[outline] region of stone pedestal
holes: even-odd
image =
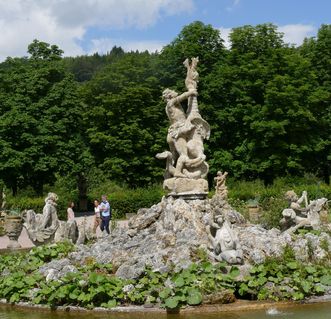
[[[187,199],[203,199],[207,197],[208,193],[208,184],[207,180],[203,179],[192,179],[179,177],[179,178],[174,177],[165,180],[163,184],[164,189],[169,192],[167,196],[180,197]]]

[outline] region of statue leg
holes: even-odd
[[[183,173],[182,171],[185,163],[188,159],[187,152],[187,144],[185,139],[181,137],[179,137],[176,141],[175,143],[175,147],[177,152],[179,155],[176,165],[174,177],[186,177]]]

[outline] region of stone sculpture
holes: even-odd
[[[78,230],[77,225],[75,220],[66,222],[59,220],[57,214],[57,209],[56,209],[58,197],[55,193],[49,193],[45,199],[45,204],[42,214],[36,214],[33,210],[29,210],[25,212],[24,217],[24,227],[26,228],[28,235],[31,240],[35,245],[39,245],[48,243],[61,241],[67,239],[76,242],[78,234]]]
[[[219,261],[225,261],[230,264],[243,264],[243,252],[237,235],[235,231],[232,227],[229,221],[225,220],[224,215],[216,215],[211,223],[207,227],[208,236],[212,245],[210,253],[209,251],[209,256]]]
[[[289,202],[289,208],[283,210],[282,213],[283,218],[281,219],[280,223],[282,230],[288,233],[294,233],[298,229],[303,227],[315,229],[319,228],[321,224],[320,217],[319,213],[325,208],[328,202],[327,198],[322,198],[311,201],[308,205],[307,191],[303,191],[300,199],[294,191],[289,191],[284,195]],[[305,206],[303,207],[301,206],[304,201]]]
[[[215,188],[215,195],[219,196],[221,199],[226,200],[227,200],[227,197],[228,193],[227,186],[225,185],[227,174],[228,176],[228,172],[221,173],[223,172],[219,171],[218,170],[217,175],[214,179],[216,183]]]
[[[193,57],[191,62],[187,59],[183,62],[187,69],[187,75],[185,81],[187,91],[179,95],[175,91],[168,89],[164,90],[162,97],[166,102],[166,113],[170,122],[170,126],[168,130],[167,139],[170,150],[156,155],[158,159],[166,159],[166,171],[165,175],[164,188],[170,192],[170,195],[179,196],[184,195],[195,195],[192,197],[205,197],[208,192],[208,184],[206,178],[209,168],[204,153],[203,140],[209,138],[210,132],[209,124],[202,118],[199,112],[198,106],[197,95],[198,73],[196,69],[199,59]],[[187,100],[187,110],[186,113],[180,103]]]

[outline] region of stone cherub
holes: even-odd
[[[78,232],[76,221],[69,221],[67,222],[59,220],[57,214],[57,209],[56,209],[58,197],[55,193],[50,192],[45,199],[45,203],[42,214],[37,214],[32,210],[27,210],[24,214],[24,227],[26,228],[28,235],[32,242],[36,245],[59,241],[66,239],[76,242],[77,238]]]
[[[219,171],[218,170],[217,175],[214,179],[216,183],[215,188],[215,194],[225,200],[227,199],[228,192],[227,187],[225,184],[226,182],[226,178],[228,174],[228,172],[221,173],[223,172]]]
[[[283,217],[280,221],[281,228],[288,233],[294,233],[298,229],[304,227],[318,229],[321,223],[319,214],[322,209],[327,205],[328,200],[324,198],[317,199],[312,201],[308,204],[307,192],[304,190],[300,198],[298,196],[294,191],[289,191],[285,193],[285,197],[289,202],[289,208],[284,209],[282,212]],[[305,205],[301,206],[303,202]]]
[[[207,226],[207,230],[208,236],[212,245],[212,251],[209,252],[209,255],[214,259],[221,261],[225,261],[230,264],[243,264],[243,252],[237,235],[235,231],[232,227],[230,223],[225,219],[223,215],[216,215],[211,223]]]

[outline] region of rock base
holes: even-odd
[[[193,179],[177,177],[173,177],[165,180],[163,184],[164,189],[169,192],[168,195],[177,198],[181,198],[189,200],[201,199],[205,199],[208,194],[208,184],[207,180],[203,179]]]

